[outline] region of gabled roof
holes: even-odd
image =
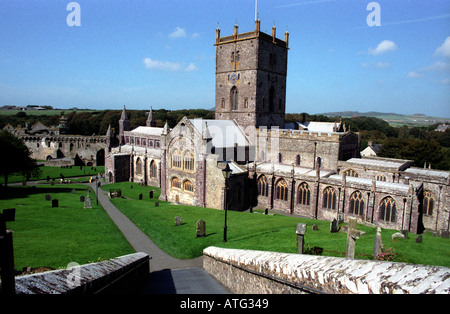
[[[242,129],[240,128],[234,120],[217,120],[195,119],[189,119],[189,121],[201,135],[207,122],[208,131],[212,138],[212,145],[217,148],[230,147],[234,147],[236,143],[239,146],[249,146],[249,141]]]

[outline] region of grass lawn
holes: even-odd
[[[281,215],[266,215],[254,213],[229,211],[228,216],[228,242],[223,243],[224,211],[220,210],[172,204],[158,200],[160,192],[158,188],[152,187],[143,187],[133,183],[126,182],[102,186],[105,191],[119,187],[126,198],[115,198],[111,201],[126,215],[163,250],[175,257],[183,259],[188,259],[201,256],[204,248],[211,246],[293,253],[297,253],[297,237],[295,232],[297,224],[301,222],[307,224],[307,231],[305,237],[305,248],[320,247],[327,251],[345,252],[347,235],[341,231],[337,233],[330,233],[330,222],[324,221],[298,218]],[[391,236],[398,231],[385,229],[382,232],[384,247],[395,249],[397,256],[396,261],[420,264],[437,265],[450,267],[450,239],[435,238],[429,233],[424,234],[422,243],[416,243],[414,234],[410,234],[409,239],[392,241]],[[373,246],[376,229],[364,226],[358,224],[358,229],[367,232],[356,243],[356,258],[367,259],[373,254]],[[206,222],[206,237],[196,238],[196,222],[201,219]],[[182,216],[183,225],[175,226],[175,216]],[[343,257],[341,253],[324,252],[323,255]],[[155,198],[149,199],[149,190],[155,190]],[[312,230],[313,223],[319,227],[317,231]],[[143,193],[143,200],[138,200],[139,193]],[[159,206],[155,207],[155,201],[159,201]]]
[[[84,203],[80,202],[80,195],[86,196],[86,185],[66,185],[27,187],[8,187],[7,191],[3,190],[0,199],[0,208],[16,208],[15,222],[7,222],[7,227],[14,231],[13,237],[15,264],[15,269],[20,270],[24,267],[39,267],[64,268],[71,262],[82,264],[115,257],[135,252],[100,205],[96,205],[95,193],[91,191],[90,196],[92,200],[92,209],[84,209]],[[51,194],[52,199],[59,199],[59,207],[53,209],[51,201],[45,201],[45,194]],[[75,195],[71,192],[75,188]]]
[[[104,166],[95,166],[93,167],[89,166],[85,166],[81,168],[78,166],[72,166],[72,168],[65,168],[57,167],[43,166],[39,168],[42,170],[41,174],[37,177],[31,177],[30,180],[46,180],[48,175],[52,180],[54,178],[58,180],[61,178],[61,174],[66,178],[87,176],[86,181],[89,180],[89,176],[94,176],[100,173],[104,173]],[[21,175],[10,175],[8,178],[8,183],[21,182],[26,179]],[[0,175],[0,184],[4,184],[4,177]]]

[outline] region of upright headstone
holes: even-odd
[[[91,202],[91,198],[88,196],[87,196],[84,203],[84,208],[92,208]]]
[[[353,218],[349,218],[349,221],[347,233],[347,241],[346,254],[346,258],[350,258],[353,259],[355,255],[355,251],[356,239],[359,239],[361,234],[357,229],[357,220]]]
[[[176,216],[175,219],[175,226],[178,226],[182,225],[182,217],[180,216]]]
[[[202,237],[206,236],[206,222],[202,220],[198,220],[196,226],[196,231],[197,237]]]
[[[80,202],[85,202],[85,196],[81,195],[80,198]]]
[[[306,232],[306,224],[302,223],[298,223],[297,226],[296,232],[297,236],[297,253],[299,254],[303,254],[304,242],[304,236]]]
[[[71,193],[74,194],[76,194],[76,190],[74,189],[72,189]]]
[[[335,233],[338,232],[338,226],[337,228],[338,223],[336,219],[333,219],[333,221],[331,221],[330,226],[330,231],[331,233]]]
[[[383,248],[384,248],[382,239],[381,234],[381,227],[379,226],[378,225],[377,230],[374,240],[374,256],[376,256],[381,253],[382,253]]]
[[[155,202],[155,207],[158,207],[159,206],[159,202]]]
[[[149,198],[153,198],[154,196],[154,191],[152,190],[150,191],[149,192]]]
[[[141,199],[142,201],[143,196],[141,192],[138,197],[140,201]]]
[[[422,234],[419,234],[416,238],[416,243],[422,243],[423,238]]]
[[[449,230],[441,230],[441,234],[442,238],[446,238],[448,239],[450,235],[450,234]]]
[[[51,201],[51,199],[52,199],[50,194],[46,194],[45,196],[45,200],[47,201]]]
[[[58,199],[53,199],[52,202],[52,207],[58,207],[59,203],[58,204]]]

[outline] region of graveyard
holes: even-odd
[[[204,249],[210,246],[238,249],[247,249],[277,252],[298,253],[298,236],[296,232],[298,224],[305,224],[303,239],[303,253],[327,256],[345,257],[348,243],[347,224],[288,216],[256,209],[252,213],[229,211],[227,225],[227,242],[223,242],[224,218],[224,211],[215,209],[195,207],[161,201],[158,199],[160,191],[157,187],[142,186],[136,183],[124,182],[101,186],[104,192],[120,191],[120,197],[114,197],[110,200],[162,249],[174,257],[181,259],[191,259],[202,255]],[[8,193],[0,199],[1,208],[16,207],[16,218],[14,222],[7,222],[7,227],[14,230],[14,246],[15,270],[21,270],[25,267],[47,267],[55,269],[64,268],[71,262],[83,263],[94,262],[135,252],[104,211],[100,204],[96,204],[95,191],[89,190],[90,204],[87,204],[87,186],[79,184],[48,184],[35,186],[8,186]],[[381,237],[384,249],[379,259],[417,264],[444,266],[450,267],[450,241],[427,232],[420,236],[409,233],[405,239],[395,235],[397,231],[383,229],[377,237],[377,229],[357,223],[354,240],[354,258],[359,259],[373,259],[374,239]],[[202,234],[198,234],[198,221],[203,221]]]
[[[209,246],[291,253],[297,253],[297,239],[296,228],[299,223],[306,224],[306,231],[304,237],[304,253],[309,254],[319,253],[325,256],[345,257],[347,242],[347,233],[348,223],[336,224],[336,232],[330,232],[331,222],[289,216],[273,213],[265,215],[264,210],[258,210],[242,212],[229,211],[227,223],[227,242],[223,242],[224,216],[224,211],[215,209],[195,207],[166,202],[158,200],[159,194],[159,189],[155,187],[141,186],[137,183],[123,182],[103,186],[104,192],[113,189],[120,189],[123,197],[111,199],[115,206],[127,216],[162,249],[176,258],[185,259],[195,258],[202,255],[203,249]],[[426,232],[420,236],[410,233],[404,239],[397,235],[398,231],[383,229],[381,235],[384,251],[379,255],[379,259],[417,264],[435,265],[450,267],[450,243],[449,239],[433,236],[432,232]],[[355,259],[373,259],[374,243],[378,229],[358,224],[355,229],[360,232],[355,242]],[[204,237],[196,237],[197,223],[200,219],[205,221],[206,228]],[[149,190],[153,190],[153,198],[149,197]],[[176,224],[176,218],[182,222]]]

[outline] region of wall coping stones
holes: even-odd
[[[207,264],[209,258],[227,265],[227,276],[236,276],[238,271],[234,272],[231,268],[243,270],[257,276],[265,277],[291,286],[304,287],[306,291],[317,293],[346,294],[450,294],[450,268],[444,267],[366,260],[361,260],[321,256],[232,249],[226,249],[215,247],[209,247],[204,250],[204,267],[213,276],[220,280],[214,272]],[[227,278],[226,282],[231,283],[239,281]],[[251,286],[239,291],[250,291]],[[233,287],[227,287],[231,290],[237,292]],[[256,291],[252,290],[252,293],[263,293]]]
[[[149,255],[145,253],[139,252],[96,263],[82,265],[74,268],[64,269],[16,277],[15,280],[17,294],[66,294],[95,293],[131,272],[136,271],[141,268],[148,272],[149,268]],[[71,284],[71,279],[74,280],[75,284]]]

